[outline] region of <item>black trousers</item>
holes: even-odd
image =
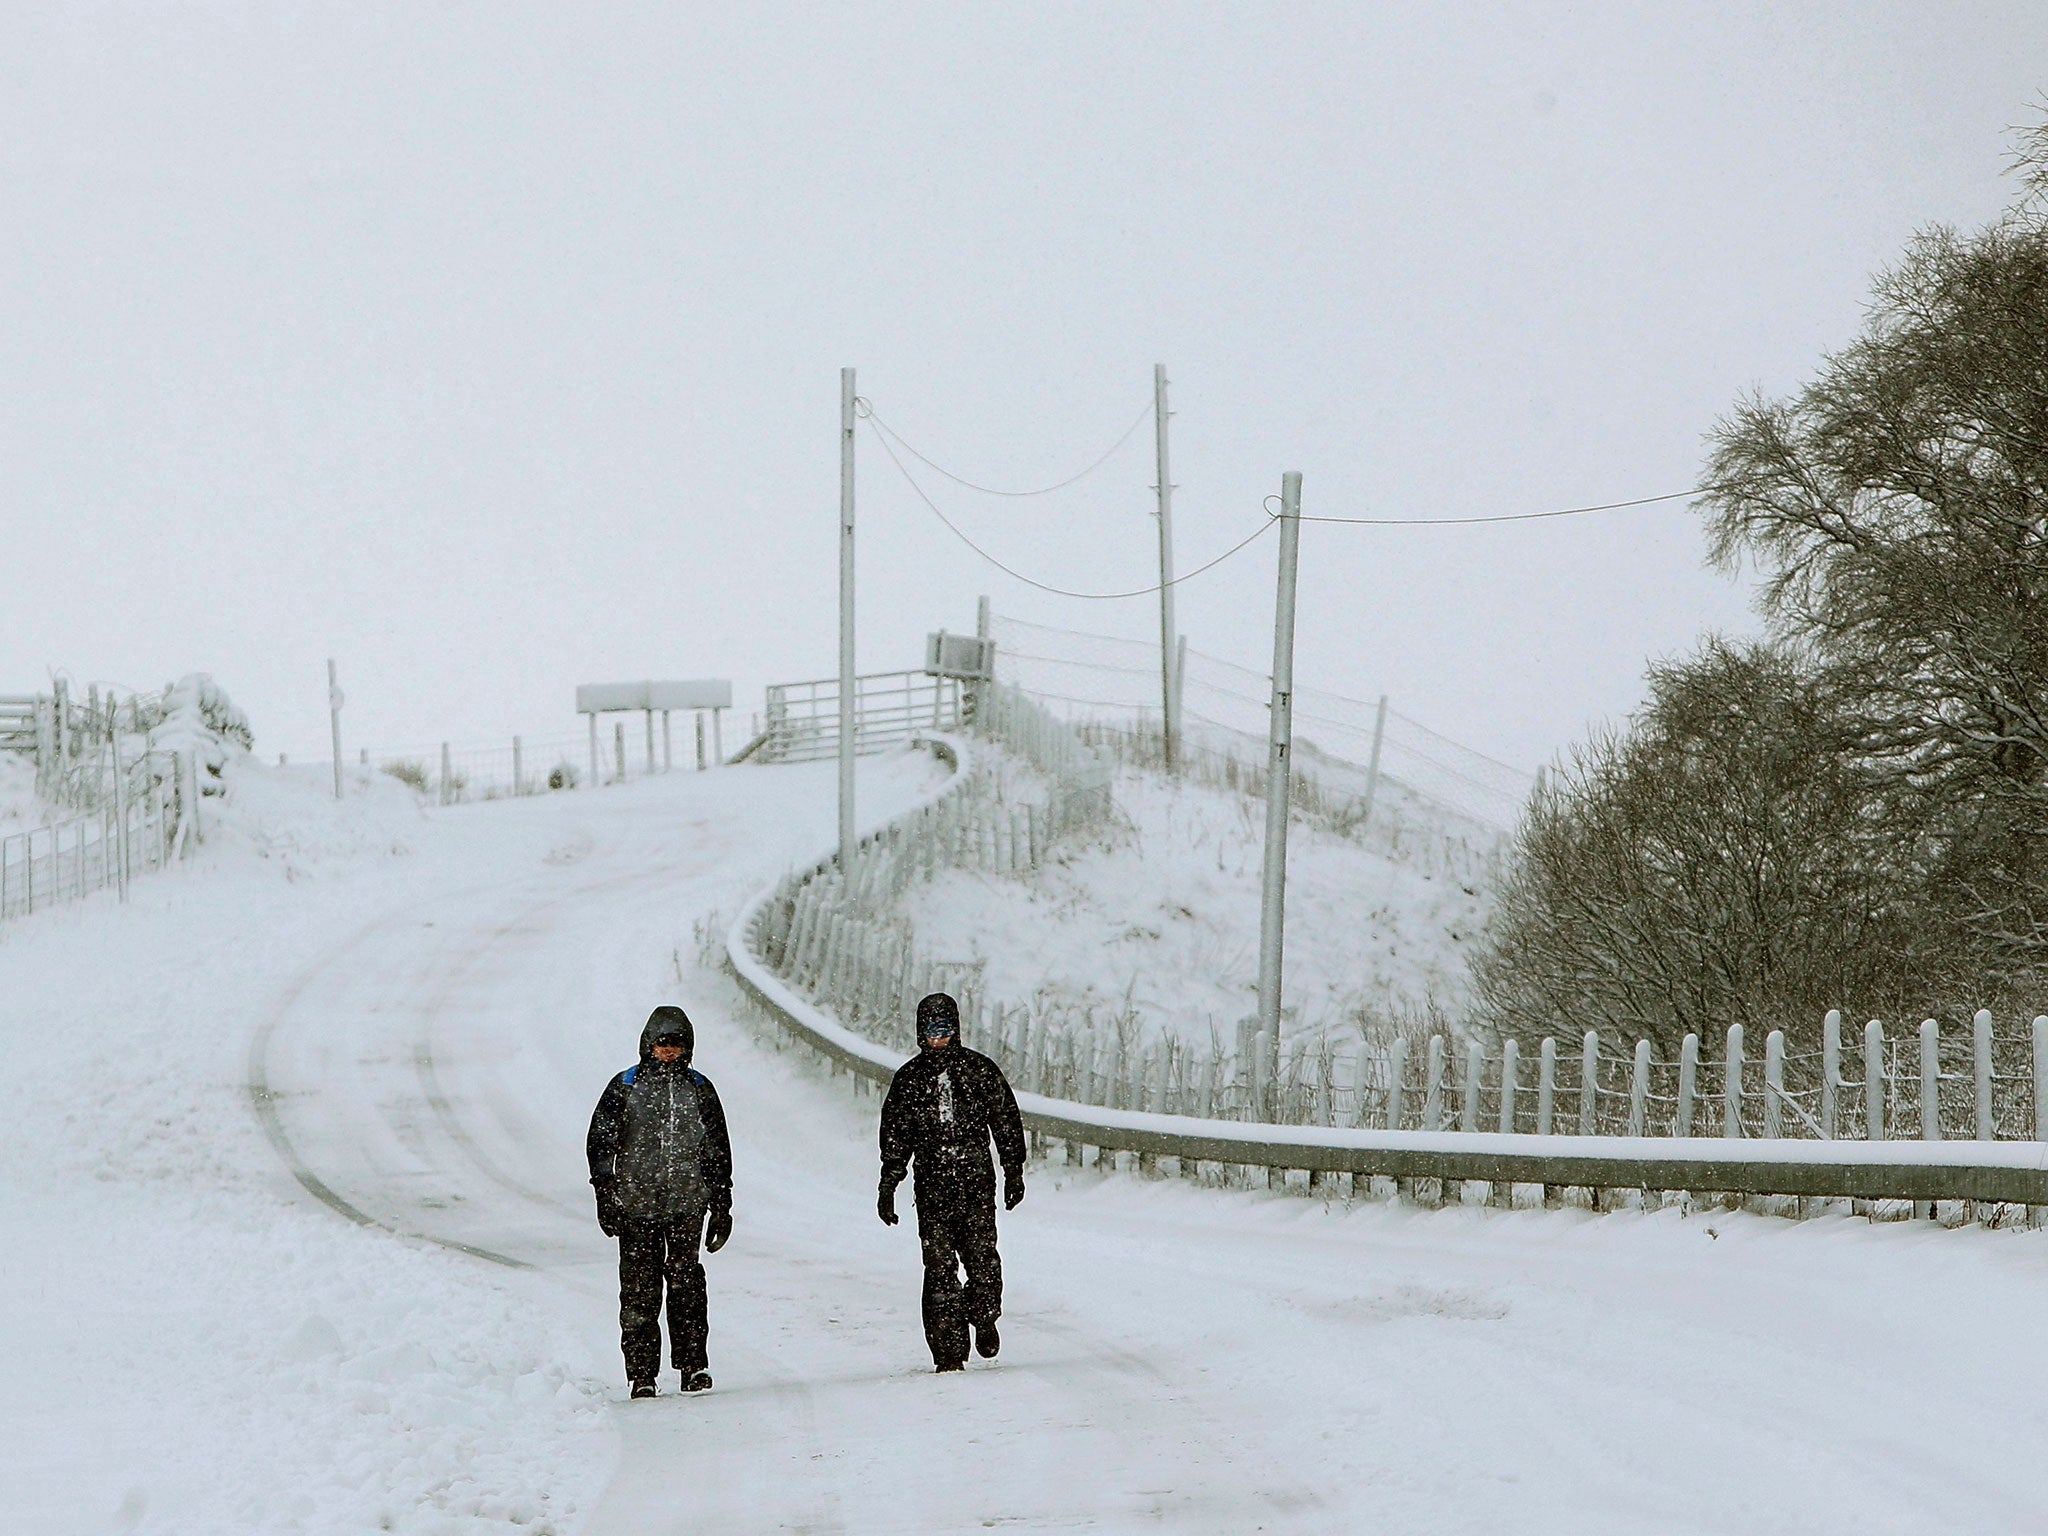
[[[664,1224],[627,1224],[620,1232],[620,1318],[622,1350],[629,1382],[652,1381],[658,1376],[661,1359],[661,1319],[665,1297],[672,1363],[686,1374],[707,1366],[708,1319],[705,1274],[698,1254],[706,1215],[703,1209],[697,1209]]]
[[[922,1305],[924,1331],[935,1365],[965,1361],[969,1349],[968,1326],[994,1322],[1001,1314],[1003,1277],[997,1241],[993,1172],[975,1169],[957,1177],[919,1177],[916,1190],[918,1223],[924,1271]]]

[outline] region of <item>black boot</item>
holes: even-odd
[[[975,1325],[975,1345],[977,1353],[983,1358],[994,1358],[999,1352],[1001,1345],[1000,1335],[995,1322],[991,1320]]]
[[[632,1382],[630,1386],[630,1397],[634,1399],[653,1398],[658,1395],[656,1383],[651,1380]]]
[[[707,1369],[699,1368],[693,1371],[683,1372],[682,1390],[687,1393],[703,1392],[713,1387],[713,1378]]]
[[[936,1363],[934,1369],[935,1373],[959,1372],[964,1370],[964,1361],[953,1360]]]

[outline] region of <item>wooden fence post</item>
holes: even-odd
[[[1498,1129],[1501,1134],[1511,1134],[1515,1131],[1516,1117],[1515,1113],[1519,1064],[1519,1043],[1511,1038],[1504,1042],[1502,1064]]]
[[[1595,1135],[1597,1128],[1598,1058],[1599,1042],[1597,1031],[1587,1030],[1582,1040],[1579,1115],[1579,1134],[1583,1136]]]
[[[1820,1125],[1822,1138],[1833,1139],[1837,1136],[1837,1090],[1840,1079],[1840,1046],[1841,1014],[1839,1010],[1828,1010],[1823,1023],[1823,1069],[1822,1073]]]
[[[1738,1138],[1743,1135],[1742,1114],[1743,1101],[1744,1029],[1740,1023],[1728,1027],[1724,1065],[1724,1090],[1723,1137]]]
[[[1431,1034],[1428,1043],[1426,1061],[1427,1070],[1423,1112],[1423,1129],[1427,1131],[1443,1130],[1443,1100],[1445,1053],[1444,1036]]]
[[[1689,1031],[1684,1037],[1681,1045],[1679,1078],[1673,1135],[1689,1138],[1693,1133],[1694,1108],[1697,1090],[1700,1048],[1699,1036]]]
[[[1466,1054],[1466,1069],[1459,1129],[1462,1133],[1475,1133],[1478,1129],[1479,1102],[1484,1070],[1484,1052],[1481,1042],[1474,1040],[1469,1042]]]
[[[1975,1080],[1975,1126],[1977,1140],[1992,1141],[1996,1134],[1993,1089],[1993,1019],[1989,1010],[1980,1009],[1975,1013],[1973,1021]]]
[[[1922,1140],[1927,1141],[1940,1141],[1943,1135],[1940,1108],[1939,1024],[1935,1019],[1929,1018],[1922,1021],[1919,1032],[1920,1056],[1920,1105]],[[1915,1201],[1915,1217],[1923,1219],[1933,1218],[1938,1211],[1934,1201]]]
[[[2048,1015],[2039,1015],[2032,1020],[2032,1048],[2031,1061],[2033,1078],[2034,1140],[2048,1142]],[[2030,1225],[2039,1226],[2048,1207],[2029,1207],[2028,1220]]]
[[[1539,1073],[1535,1131],[1536,1135],[1545,1136],[1551,1135],[1555,1095],[1556,1043],[1553,1037],[1545,1036],[1541,1042],[1539,1053]]]
[[[1651,1055],[1651,1045],[1647,1039],[1639,1039],[1635,1047],[1631,1078],[1628,1136],[1639,1138],[1645,1134],[1647,1101]]]
[[[1883,1064],[1884,1039],[1882,1022],[1874,1019],[1867,1021],[1864,1031],[1865,1074],[1864,1085],[1866,1136],[1869,1141],[1886,1140],[1885,1083]]]
[[[1785,1042],[1782,1030],[1772,1029],[1766,1038],[1765,1089],[1765,1137],[1772,1139],[1783,1137],[1784,1069]]]
[[[1405,1078],[1407,1040],[1404,1035],[1397,1035],[1390,1047],[1387,1069],[1388,1076],[1385,1115],[1385,1129],[1400,1130],[1404,1112]],[[1363,1107],[1361,1103],[1361,1123],[1363,1118]]]

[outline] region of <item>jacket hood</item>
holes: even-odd
[[[957,1045],[960,1035],[959,1012],[957,1002],[951,995],[941,992],[928,995],[919,1001],[916,1011],[917,1043],[921,1051],[929,1049],[925,1039],[928,1033],[943,1033],[950,1036]]]
[[[671,1005],[662,1005],[653,1010],[644,1026],[640,1041],[639,1058],[643,1064],[654,1064],[652,1049],[656,1040],[666,1035],[679,1035],[683,1043],[683,1052],[678,1065],[685,1068],[690,1066],[694,1052],[694,1027],[682,1007]]]

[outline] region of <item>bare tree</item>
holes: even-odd
[[[1765,571],[1764,607],[1776,633],[1811,648],[1855,730],[1851,751],[1876,774],[1886,827],[1924,854],[1926,898],[1959,911],[1980,943],[1987,979],[2019,986],[2041,976],[2048,940],[2048,540],[2048,125],[2024,135],[2018,164],[2028,191],[2005,217],[1973,236],[1938,227],[1917,237],[1898,266],[1879,278],[1864,333],[1789,401],[1747,400],[1715,430],[1706,510],[1716,558],[1730,566],[1748,555]]]
[[[1785,648],[1709,642],[1697,658],[1651,669],[1651,701],[1629,730],[1586,743],[1533,802],[1475,979],[1481,1015],[1497,1032],[1527,1039],[1594,1028],[1625,1039],[1649,1038],[1669,1060],[1688,1031],[1713,1042],[1730,1023],[1815,1037],[1827,1008],[1884,1013],[1929,980],[1931,935],[1875,816],[1879,786],[1854,751],[1855,734],[1812,665]]]

